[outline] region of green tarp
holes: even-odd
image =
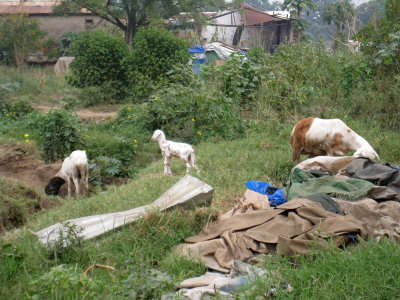
[[[373,184],[365,180],[350,178],[338,178],[318,172],[307,172],[297,168],[291,171],[288,183],[286,193],[288,201],[295,198],[301,198],[309,195],[318,194],[327,194],[331,196],[349,200],[357,200],[365,197],[374,186]]]

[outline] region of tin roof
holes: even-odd
[[[53,7],[59,4],[59,2],[53,1],[32,1],[20,2],[2,1],[0,0],[0,14],[32,14],[47,15],[53,13]],[[81,9],[79,14],[91,14],[85,9]]]
[[[17,5],[6,5],[0,4],[0,14],[18,14],[22,13],[23,14],[51,14],[53,11],[53,7],[52,5],[40,6],[34,6],[21,4]]]

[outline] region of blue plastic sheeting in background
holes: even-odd
[[[205,48],[202,46],[198,46],[194,45],[193,47],[188,49],[189,53],[203,53],[205,52]]]
[[[204,58],[200,59],[196,59],[198,60],[194,61],[193,66],[195,74],[197,74],[198,76],[199,72],[201,63],[202,64],[206,62],[207,62],[207,58]]]
[[[282,189],[279,189],[266,182],[256,181],[247,181],[245,184],[249,189],[264,195],[267,195],[271,206],[277,206],[287,202]]]

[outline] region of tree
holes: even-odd
[[[165,20],[177,16],[181,13],[189,13],[188,17],[192,19],[198,19],[202,11],[213,9],[220,9],[225,6],[224,0],[106,0],[62,0],[60,5],[55,10],[56,13],[62,13],[75,12],[83,8],[120,28],[125,32],[125,41],[130,46],[138,28],[149,25],[153,20]]]
[[[346,29],[350,29],[350,23],[354,23],[355,18],[355,12],[354,8],[351,3],[346,0],[340,1],[329,4],[326,8],[322,15],[323,21],[329,24],[334,23],[336,26],[336,31],[335,38],[338,39],[340,35],[344,33]]]
[[[316,9],[316,5],[315,0],[284,0],[283,4],[282,5],[282,9],[287,9],[292,12],[293,11],[297,12],[296,13],[297,19],[300,20],[301,18],[301,14],[303,10],[303,9],[308,7],[312,10],[314,10]]]
[[[8,45],[7,49],[12,49],[14,52],[14,59],[17,66],[19,67],[25,63],[28,53],[35,50],[39,49],[41,45],[41,41],[47,33],[39,29],[39,25],[37,21],[28,19],[26,15],[12,15],[10,16],[6,16],[0,19],[0,38],[2,41],[2,45]]]

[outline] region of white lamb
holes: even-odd
[[[76,150],[71,153],[70,156],[64,159],[62,166],[59,172],[51,179],[49,183],[45,188],[46,195],[47,194],[57,195],[62,184],[67,182],[68,186],[68,197],[70,197],[72,193],[72,184],[76,185],[75,186],[75,196],[78,196],[81,192],[80,182],[80,178],[84,180],[85,184],[85,192],[87,195],[88,187],[88,162],[87,157],[85,152],[80,150]]]
[[[153,134],[151,138],[152,141],[158,141],[162,154],[164,158],[164,174],[172,175],[170,164],[172,157],[176,157],[181,159],[186,164],[187,168],[187,172],[189,174],[190,168],[194,167],[199,174],[199,170],[195,162],[195,152],[194,148],[190,145],[186,143],[182,143],[170,141],[167,140],[164,133],[160,130],[156,130]]]
[[[329,155],[327,156],[339,155],[343,156],[351,150],[355,151],[353,155],[355,157],[364,157],[372,159],[379,158],[378,154],[366,140],[351,129],[342,121],[339,119],[323,119],[310,117],[297,122],[292,131],[290,138],[290,143],[292,147],[292,159],[298,164],[301,154],[309,155],[309,158],[322,155]]]

